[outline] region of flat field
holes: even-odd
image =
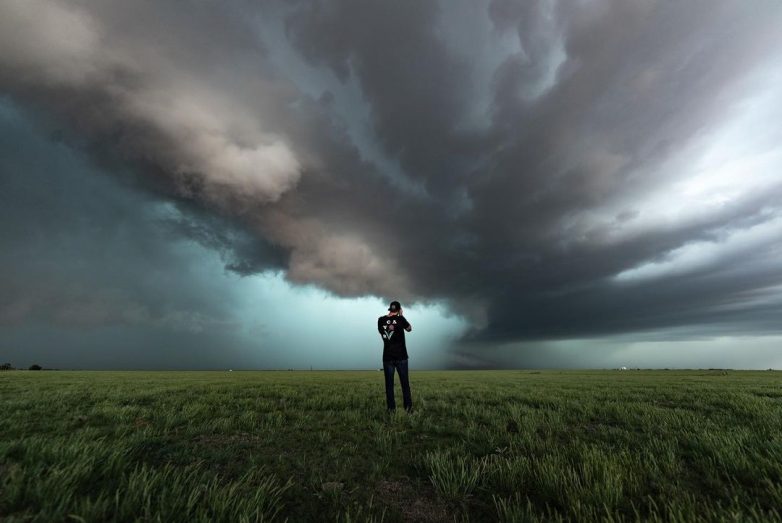
[[[780,521],[782,500],[782,373],[771,371],[412,371],[411,382],[415,411],[386,415],[382,372],[372,371],[132,372],[9,371],[0,374],[0,520],[9,521],[483,521],[638,521]]]

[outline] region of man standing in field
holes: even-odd
[[[405,331],[411,332],[412,327],[402,314],[401,304],[397,301],[392,301],[388,309],[389,313],[378,318],[378,330],[383,340],[384,346],[382,359],[384,371],[387,406],[389,412],[395,411],[394,386],[394,372],[398,372],[402,389],[404,406],[406,412],[412,412],[412,402],[408,374],[408,356],[405,341]]]

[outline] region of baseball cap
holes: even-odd
[[[398,311],[401,307],[400,303],[397,301],[392,301],[389,306],[388,310],[394,312]]]

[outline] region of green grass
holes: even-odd
[[[386,415],[382,372],[39,372],[13,371],[0,373],[0,518],[4,521],[600,521],[780,521],[782,498],[782,391],[779,372],[665,371],[413,371],[410,378],[416,412]]]

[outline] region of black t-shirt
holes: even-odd
[[[393,316],[387,315],[378,318],[378,330],[384,342],[383,361],[394,360],[400,360],[408,358],[405,341],[405,330],[410,324],[403,316],[399,315]]]

